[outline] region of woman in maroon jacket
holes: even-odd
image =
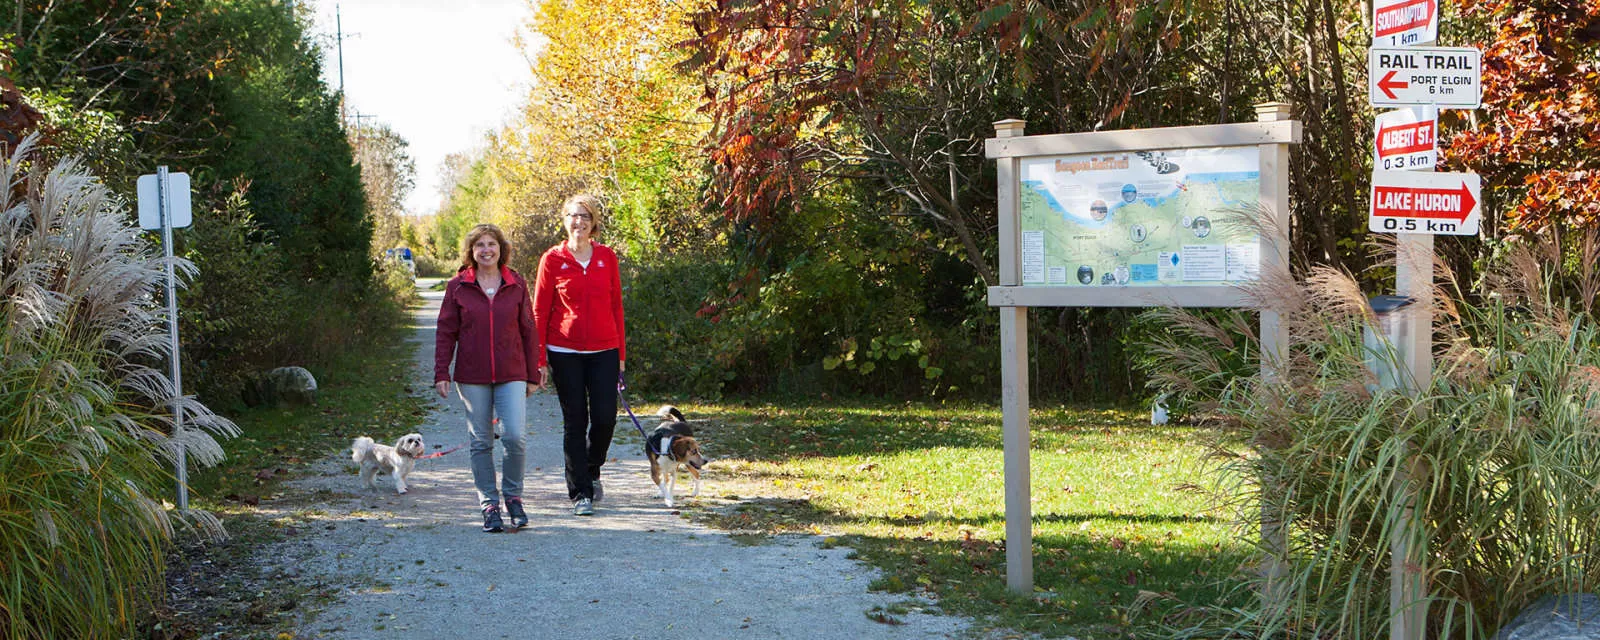
[[[625,358],[625,339],[619,266],[613,250],[592,240],[602,225],[600,201],[592,195],[578,195],[568,199],[562,208],[562,222],[569,238],[546,251],[541,258],[535,288],[533,316],[538,347],[539,387],[554,383],[563,414],[565,474],[568,493],[576,515],[593,515],[593,502],[604,497],[599,475],[613,436],[618,401],[617,386]]]
[[[531,312],[530,294],[523,277],[505,265],[512,249],[496,226],[482,223],[468,232],[464,241],[459,272],[447,284],[437,323],[435,363],[436,391],[446,398],[452,378],[465,407],[469,425],[470,463],[484,519],[484,532],[502,532],[501,499],[515,529],[526,525],[528,521],[521,498],[525,459],[526,399],[535,389],[539,348]],[[493,457],[494,436],[493,421],[498,417],[502,431],[503,469],[497,489]],[[449,366],[454,357],[453,377]]]

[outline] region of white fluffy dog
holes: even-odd
[[[406,478],[412,470],[416,460],[424,454],[425,447],[421,434],[411,433],[401,437],[391,446],[379,444],[367,437],[357,437],[352,444],[352,460],[361,465],[360,476],[365,485],[369,488],[375,489],[374,477],[380,470],[393,476],[396,491],[400,494],[405,494],[408,490]]]

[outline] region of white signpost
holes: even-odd
[[[1376,117],[1374,129],[1374,168],[1384,170],[1417,171],[1434,171],[1437,161],[1437,124],[1438,108],[1431,106],[1402,109],[1383,113]]]
[[[1406,389],[1415,394],[1425,393],[1432,379],[1433,235],[1477,235],[1480,224],[1481,182],[1476,174],[1432,172],[1437,164],[1437,115],[1439,109],[1475,109],[1481,106],[1481,53],[1475,48],[1417,47],[1437,40],[1439,0],[1373,0],[1373,45],[1369,52],[1369,101],[1376,107],[1417,107],[1378,115],[1375,125],[1374,168],[1370,198],[1369,231],[1396,234],[1396,294],[1417,302],[1398,319],[1389,337],[1404,368]],[[1409,468],[1396,468],[1396,500],[1405,505],[1390,551],[1390,640],[1423,640],[1428,618],[1425,544],[1415,530],[1416,488],[1408,483]]]
[[[1476,48],[1435,47],[1382,48],[1374,47],[1369,50],[1369,95],[1372,106],[1433,105],[1440,108],[1475,109],[1481,107],[1481,54]]]
[[[1479,230],[1481,194],[1480,178],[1477,174],[1388,171],[1374,171],[1371,190],[1371,212],[1369,218],[1369,231],[1383,233],[1408,233],[1438,235],[1477,235]]]
[[[1387,47],[1425,45],[1437,40],[1438,22],[1438,0],[1374,0],[1374,35],[1373,46],[1383,46]]]
[[[175,277],[172,263],[173,251],[172,229],[187,227],[192,223],[189,177],[183,173],[169,173],[166,166],[159,166],[157,173],[140,176],[137,182],[138,207],[141,229],[161,231],[166,262],[166,296],[171,355],[170,372],[175,395],[173,410],[174,421],[172,439],[176,447],[177,508],[185,511],[188,507],[185,448],[182,437],[182,411],[176,399],[182,397],[181,366],[179,354],[177,302],[175,295]]]

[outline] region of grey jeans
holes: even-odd
[[[466,409],[470,442],[470,464],[481,507],[500,504],[501,498],[521,497],[525,462],[526,382],[515,381],[491,385],[485,384],[457,384],[457,389]],[[501,440],[504,450],[500,487],[497,492],[494,459],[494,431],[492,422],[498,416],[502,433]]]

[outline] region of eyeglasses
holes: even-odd
[[[589,213],[580,212],[578,213],[567,213],[566,217],[593,221],[593,216]]]

